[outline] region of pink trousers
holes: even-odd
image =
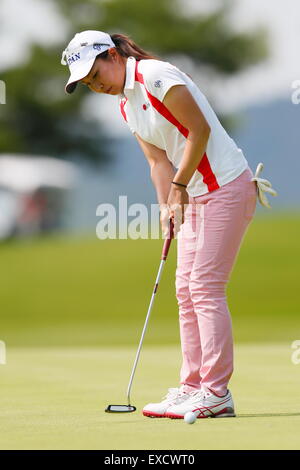
[[[255,212],[257,195],[256,183],[251,181],[253,174],[249,166],[239,177],[210,193],[196,197],[189,197],[189,203],[185,211],[185,218],[177,237],[176,295],[179,308],[179,319],[182,355],[183,360],[180,375],[180,382],[187,391],[202,388],[221,396],[227,393],[227,386],[233,371],[233,344],[231,316],[227,304],[226,287],[244,236]]]

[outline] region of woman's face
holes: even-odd
[[[126,62],[127,58],[119,55],[114,47],[108,50],[109,56],[107,59],[103,59],[99,58],[95,60],[92,68],[87,76],[80,80],[80,82],[88,86],[93,91],[99,93],[104,93],[113,95],[117,95],[123,93],[126,75]]]

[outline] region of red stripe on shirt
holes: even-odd
[[[137,81],[143,84],[144,86],[144,79],[142,74],[138,72],[138,66],[139,62],[137,61],[136,60],[135,76],[135,81]]]
[[[170,122],[177,127],[180,132],[187,138],[189,132],[188,129],[184,128],[179,122],[170,112],[162,102],[160,101],[148,91],[145,86],[145,88],[146,92],[150,101],[154,108]],[[138,60],[136,63],[135,80],[144,85],[144,81],[143,76],[142,74],[138,72]]]
[[[209,192],[213,191],[219,188],[221,186],[219,186],[216,178],[211,168],[206,152],[205,152],[197,168],[198,171],[202,174],[203,178],[203,182],[207,185]]]
[[[125,100],[122,99],[120,103],[120,109],[123,116],[126,122],[127,122],[127,118],[124,107],[125,107],[126,102],[127,102],[128,99],[127,96]]]
[[[153,107],[164,117],[175,126],[176,126],[180,133],[187,139],[189,132],[172,114],[165,105],[149,92],[145,87],[146,92],[149,99]],[[216,178],[211,168],[206,152],[205,152],[202,157],[196,169],[201,173],[203,177],[203,181],[208,187],[209,192],[219,188]],[[144,85],[144,79],[142,74],[138,72],[138,66],[139,62],[137,60],[136,65],[135,76],[135,80]]]

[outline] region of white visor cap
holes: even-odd
[[[76,34],[62,54],[61,64],[68,65],[70,70],[70,77],[65,87],[65,91],[70,94],[75,90],[78,81],[88,75],[94,63],[96,56],[104,52],[112,47],[116,47],[109,34],[99,31],[88,30]]]

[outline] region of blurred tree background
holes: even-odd
[[[229,14],[234,5],[233,0],[225,0],[219,9],[210,14],[192,15],[188,13],[183,0],[161,0],[154,4],[152,0],[91,0],[83,2],[78,0],[60,0],[54,2],[56,8],[65,20],[69,30],[66,43],[49,48],[33,43],[29,60],[24,64],[10,68],[1,74],[1,79],[7,83],[10,98],[5,107],[0,108],[0,147],[2,152],[41,154],[62,158],[80,156],[91,161],[103,164],[111,161],[108,140],[97,120],[87,117],[83,110],[84,99],[89,91],[80,87],[71,97],[65,94],[64,85],[69,75],[67,67],[63,67],[60,62],[62,51],[75,33],[88,29],[127,34],[143,48],[159,56],[164,60],[176,61],[176,56],[190,57],[197,67],[205,66],[222,75],[234,74],[265,59],[268,54],[266,31],[260,28],[250,33],[233,32],[229,19]],[[230,120],[230,116],[219,116],[228,130],[234,121]]]

